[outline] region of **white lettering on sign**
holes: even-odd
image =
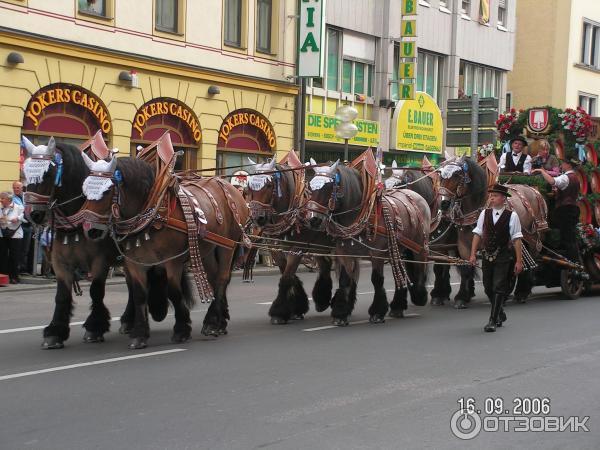
[[[46,159],[35,159],[29,158],[25,161],[23,169],[27,185],[40,183],[43,179],[44,175],[49,169],[52,160]]]
[[[100,200],[105,192],[112,187],[113,183],[111,178],[106,177],[92,176],[88,176],[84,181],[82,190],[84,195],[90,200]]]

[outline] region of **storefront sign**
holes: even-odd
[[[399,100],[410,100],[414,99],[415,95],[415,85],[413,84],[400,84],[399,87]],[[404,80],[407,81],[409,80]]]
[[[417,4],[418,0],[402,0],[401,8],[402,14],[403,16],[408,15],[413,15],[417,14]]]
[[[414,78],[415,70],[415,63],[409,62],[411,63],[400,63],[400,78],[407,79],[412,79]]]
[[[258,113],[251,110],[241,110],[233,114],[230,114],[224,121],[219,131],[219,137],[224,143],[226,145],[229,139],[230,134],[235,128],[249,124],[260,130],[271,150],[274,150],[276,143],[276,136],[273,128],[269,121],[265,117]]]
[[[98,119],[102,132],[106,134],[110,132],[112,127],[109,115],[102,101],[95,95],[81,88],[69,85],[58,87],[54,86],[49,89],[40,91],[30,102],[25,113],[25,117],[30,118],[36,128],[39,124],[39,117],[48,106],[60,103],[70,103],[78,105],[88,110]]]
[[[322,77],[323,73],[325,24],[324,16],[326,0],[302,0],[300,3],[300,14],[298,48],[298,76],[303,77]]]
[[[416,37],[416,20],[402,20],[402,24],[401,35],[403,37]]]
[[[337,121],[336,117],[313,113],[307,113],[306,118],[306,125],[305,138],[309,140],[322,142],[341,143],[345,142],[341,139],[336,137],[335,128]],[[350,145],[371,146],[377,146],[380,140],[380,130],[379,123],[375,121],[357,119],[352,122],[358,127],[358,132],[356,136],[348,141]]]
[[[406,100],[399,103],[394,116],[392,131],[392,143],[397,150],[406,150],[442,154],[443,126],[441,113],[434,99],[424,92],[416,92],[416,100]]]
[[[187,124],[196,143],[200,142],[202,135],[199,123],[194,113],[186,106],[177,102],[162,99],[158,99],[150,102],[141,107],[134,119],[133,126],[142,136],[147,121],[151,118],[158,115],[168,115],[176,117],[180,119]]]

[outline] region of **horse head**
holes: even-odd
[[[275,210],[274,205],[282,195],[282,173],[277,170],[275,158],[264,164],[259,164],[248,157],[251,164],[255,166],[254,174],[248,177],[247,191],[247,198],[250,209],[252,221],[261,228],[272,220]]]
[[[483,168],[467,156],[463,156],[459,158],[453,158],[445,162],[442,167],[440,172],[441,178],[440,189],[439,191],[442,197],[441,207],[442,211],[446,213],[451,210],[460,203],[463,214],[473,211],[482,206],[485,201],[487,190],[487,175]]]
[[[55,139],[51,137],[47,145],[40,145],[36,146],[23,136],[21,144],[27,151],[27,158],[25,161],[23,170],[25,177],[26,191],[24,194],[26,209],[25,213],[28,220],[39,225],[43,224],[47,218],[46,213],[48,211],[50,203],[54,200],[56,188],[60,185],[61,181],[62,161],[62,154],[57,152]]]
[[[83,182],[82,190],[86,200],[86,216],[83,224],[83,228],[86,238],[95,241],[103,239],[106,237],[108,230],[108,222],[107,218],[111,215],[116,186],[120,181],[121,175],[117,168],[118,162],[114,154],[109,156],[106,160],[102,159],[94,161],[84,153],[81,153],[85,163],[89,169],[90,173]]]
[[[308,201],[304,207],[302,218],[309,228],[316,231],[323,231],[332,215],[339,206],[338,198],[343,197],[340,191],[341,179],[341,175],[338,169],[340,165],[339,159],[330,166],[324,166],[318,167],[316,162],[311,158],[310,162],[314,169],[315,174],[308,185],[309,197]]]

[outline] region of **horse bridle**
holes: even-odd
[[[248,205],[252,221],[256,223],[256,220],[263,215],[268,218],[276,213],[275,209],[272,203],[264,203],[257,200],[249,200]],[[266,188],[269,183],[272,183],[272,188],[271,200],[275,199],[275,196],[280,194],[280,188],[277,176],[281,176],[281,172],[276,172],[272,175],[260,172],[251,176],[260,176],[265,177],[266,181],[264,186],[258,190],[251,189],[251,180],[249,180],[248,189],[251,192],[258,192],[263,189]],[[273,182],[273,178],[275,178],[275,182]]]
[[[329,180],[325,184],[333,183],[332,193],[328,201],[327,206],[322,205],[314,200],[308,200],[306,204],[302,207],[312,215],[309,217],[304,213],[304,221],[307,222],[314,217],[322,219],[321,227],[325,227],[330,219],[331,221],[335,210],[338,196],[339,184],[339,173],[337,173],[333,176],[322,174],[316,176]],[[312,188],[309,188],[309,193],[312,193]]]

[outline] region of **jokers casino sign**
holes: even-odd
[[[178,118],[187,124],[196,143],[200,142],[202,135],[201,129],[195,114],[184,105],[176,102],[162,99],[148,103],[139,109],[134,119],[133,126],[142,136],[146,123],[153,117],[159,115],[170,115]]]
[[[224,121],[219,131],[219,136],[226,145],[231,133],[235,128],[246,125],[250,125],[260,130],[269,146],[270,150],[274,150],[276,143],[276,136],[272,126],[266,119],[257,113],[252,112],[249,110],[241,110],[241,111],[231,114]]]
[[[39,93],[30,101],[25,114],[33,123],[37,127],[40,122],[40,117],[45,109],[52,105],[60,103],[69,103],[78,105],[90,111],[97,119],[104,134],[109,133],[112,127],[109,115],[102,101],[96,96],[90,92],[75,86],[65,85],[63,86],[50,88]]]

